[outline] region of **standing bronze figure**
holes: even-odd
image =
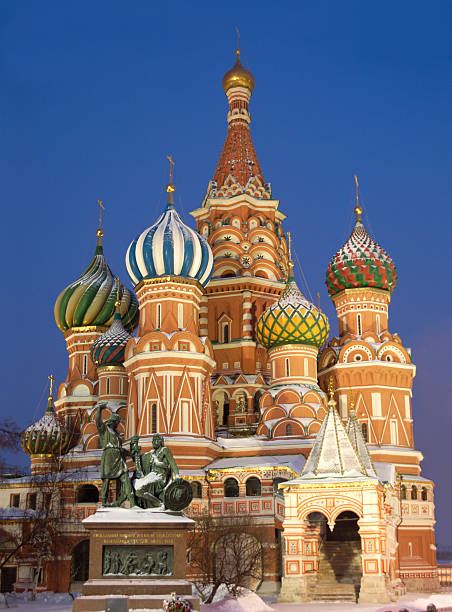
[[[102,413],[103,409],[107,408],[107,403],[98,403],[95,415],[95,421],[99,434],[101,444],[103,451],[101,461],[101,477],[102,481],[101,498],[103,506],[119,507],[127,498],[132,506],[135,506],[135,499],[125,459],[127,455],[131,455],[122,446],[121,435],[117,429],[121,419],[116,413],[112,413],[108,420],[102,421]],[[120,494],[118,499],[111,504],[107,504],[109,484],[111,480],[120,480]]]

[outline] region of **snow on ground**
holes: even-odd
[[[274,598],[268,598],[264,601],[254,593],[248,592],[236,600],[229,596],[223,598],[209,605],[201,605],[201,612],[339,612],[399,612],[402,608],[412,612],[425,612],[427,605],[434,604],[439,610],[447,608],[452,609],[452,593],[430,594],[408,594],[401,598],[397,604],[367,604],[325,603],[317,602],[300,604],[296,603],[274,603]],[[73,601],[69,594],[55,594],[47,592],[39,594],[36,601],[29,601],[29,595],[7,595],[8,606],[5,605],[4,596],[0,594],[0,610],[12,609],[16,612],[71,612]],[[157,609],[151,612],[159,612]]]

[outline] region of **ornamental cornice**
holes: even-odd
[[[338,301],[345,296],[355,296],[362,295],[366,293],[374,294],[375,296],[379,296],[384,297],[390,304],[391,298],[391,293],[387,290],[377,288],[369,287],[364,287],[360,288],[350,288],[344,289],[337,293],[332,296],[330,296],[334,304]]]

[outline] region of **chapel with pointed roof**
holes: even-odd
[[[95,255],[84,273],[59,293],[53,314],[68,348],[68,373],[53,399],[52,383],[46,413],[23,433],[23,449],[30,455],[32,476],[0,480],[0,527],[5,533],[26,519],[24,512],[45,503],[35,479],[50,469],[56,456],[62,464],[61,507],[57,532],[63,554],[45,561],[38,578],[35,557],[24,554],[10,557],[15,591],[27,590],[36,577],[39,590],[66,591],[87,579],[88,539],[81,522],[99,507],[101,447],[94,417],[96,404],[107,401],[106,415],[117,414],[125,448],[136,435],[143,450],[150,450],[154,433],[160,433],[175,457],[181,476],[192,484],[193,500],[186,512],[194,519],[207,515],[220,522],[233,518],[262,548],[261,576],[251,586],[262,593],[279,594],[280,601],[310,601],[325,598],[355,602],[388,602],[408,590],[437,590],[433,481],[421,474],[422,454],[413,439],[412,386],[416,368],[398,333],[390,331],[389,306],[398,277],[392,259],[365,229],[356,178],[356,221],[349,238],[327,265],[326,285],[337,312],[338,334],[330,339],[330,323],[323,311],[304,296],[294,279],[289,224],[261,170],[252,138],[249,105],[256,81],[236,50],[236,63],[222,78],[228,105],[226,138],[203,201],[192,211],[193,227],[183,222],[176,209],[171,172],[166,207],[145,219],[136,219],[136,237],[131,236],[125,258],[131,289],[110,271],[103,248],[103,231],[99,225]],[[196,568],[191,567],[191,579],[196,580]],[[325,264],[331,254],[325,246]]]

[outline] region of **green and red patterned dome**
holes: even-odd
[[[119,311],[120,304],[117,301],[116,310],[111,327],[98,338],[93,344],[90,351],[93,362],[98,366],[122,365],[125,357],[125,348],[131,336],[124,328]]]
[[[329,334],[329,321],[322,311],[304,297],[296,285],[292,272],[293,264],[289,263],[289,275],[285,289],[280,299],[269,307],[259,318],[256,325],[256,337],[259,342],[268,349],[286,344],[298,344],[319,347],[325,342]]]
[[[74,327],[99,326],[109,327],[112,323],[115,312],[115,304],[118,283],[120,287],[120,310],[122,322],[127,331],[133,332],[137,325],[139,315],[137,298],[134,293],[125,287],[116,280],[105,259],[102,246],[102,230],[99,229],[96,250],[93,258],[88,267],[81,276],[63,290],[57,298],[54,310],[55,320],[60,330],[64,332]]]
[[[46,412],[39,420],[28,427],[22,434],[22,446],[24,451],[30,455],[46,454],[51,455],[64,455],[77,444],[78,435],[67,425],[61,422],[54,409],[52,394],[48,399],[48,404]]]
[[[361,209],[358,205],[355,209],[356,221],[354,228],[346,243],[342,246],[329,263],[326,276],[326,284],[331,297],[345,289],[358,288],[376,288],[392,292],[397,282],[397,274],[393,261],[383,248],[373,240],[366,230],[361,220]]]

